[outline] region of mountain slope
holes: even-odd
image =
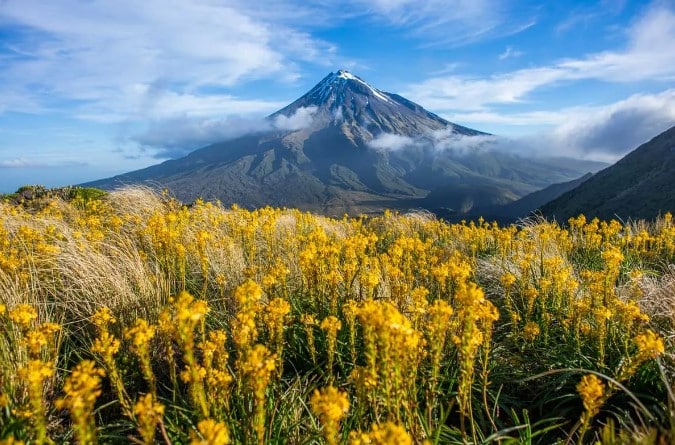
[[[480,205],[508,202],[553,183],[568,181],[600,166],[583,162],[562,162],[558,159],[526,159],[494,149],[494,138],[488,134],[451,123],[398,95],[378,90],[351,73],[341,70],[327,76],[305,95],[268,117],[266,131],[210,145],[181,158],[133,172],[87,184],[104,188],[110,188],[129,183],[147,183],[171,189],[178,198],[188,202],[200,197],[219,200],[225,204],[237,203],[247,207],[267,205],[296,207],[336,215],[380,211],[384,208],[437,207],[461,207],[463,212]]]
[[[473,212],[477,216],[482,216],[488,220],[497,220],[502,223],[510,223],[530,215],[544,205],[571,190],[577,187],[592,177],[593,173],[587,173],[586,175],[571,181],[553,184],[545,188],[529,194],[519,199],[505,204],[494,206],[480,208]]]
[[[652,218],[661,213],[675,210],[675,126],[634,150],[615,164],[601,171],[579,186],[542,207],[543,214],[564,221],[570,217],[582,213],[589,217],[596,217],[607,219],[615,217],[625,218]]]

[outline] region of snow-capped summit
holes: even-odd
[[[307,97],[307,101],[317,106],[322,106],[326,105],[332,108],[340,107],[347,100],[351,100],[354,94],[361,96],[376,98],[385,102],[392,102],[386,93],[371,86],[364,80],[348,71],[340,69],[335,73],[331,72],[306,94],[300,100]]]
[[[371,86],[365,81],[349,72],[341,69],[336,72],[338,73],[331,73],[320,82],[310,93],[316,89],[318,96],[325,99],[329,95],[336,90],[339,91],[343,85],[351,81],[357,85],[359,89],[365,89],[365,93],[369,94],[385,102],[391,102],[391,99],[387,97],[387,93],[379,90]]]
[[[383,91],[372,86],[361,78],[346,70],[341,69],[326,76],[307,93],[286,107],[273,114],[272,118],[281,115],[289,117],[302,108],[317,107],[315,122],[321,126],[331,125],[346,126],[350,133],[366,142],[383,133],[394,134],[405,136],[417,136],[423,133],[448,129],[460,134],[473,135],[481,133],[474,130],[453,124],[426,110],[422,107],[398,95]]]

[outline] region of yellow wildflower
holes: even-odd
[[[92,443],[96,442],[96,432],[94,414],[94,407],[96,400],[101,393],[101,377],[106,374],[102,369],[96,368],[95,363],[89,360],[85,360],[76,365],[70,376],[67,377],[63,386],[64,397],[56,400],[55,404],[58,409],[69,409],[76,437],[80,443]]]
[[[149,344],[155,336],[156,330],[155,326],[149,324],[146,320],[139,318],[132,327],[126,328],[124,335],[126,340],[131,340],[132,344],[131,350],[137,353],[148,348]]]
[[[251,301],[257,301],[261,298],[262,294],[262,290],[259,285],[252,280],[248,279],[235,290],[235,297],[237,301],[240,305],[244,305]]]
[[[346,393],[340,391],[332,386],[320,390],[316,389],[310,399],[310,406],[313,413],[318,416],[324,427],[323,432],[324,437],[329,445],[338,443],[338,435],[339,423],[346,415],[349,410],[349,399]]]
[[[235,290],[235,298],[239,306],[234,325],[233,338],[239,349],[240,353],[244,353],[257,338],[258,334],[256,323],[257,306],[262,296],[262,290],[259,285],[250,279],[248,279]]]
[[[199,436],[192,434],[192,439],[190,443],[192,445],[225,445],[230,443],[229,431],[228,431],[227,426],[220,422],[218,422],[212,419],[206,419],[199,422],[198,425]]]
[[[522,334],[524,339],[528,342],[533,342],[540,333],[540,329],[539,325],[535,322],[528,322],[523,329],[523,333]]]
[[[321,323],[320,328],[325,331],[326,331],[328,336],[335,337],[342,326],[341,321],[337,317],[333,316],[327,316]]]
[[[151,392],[155,393],[155,379],[152,369],[150,353],[150,343],[155,336],[156,332],[156,327],[149,324],[146,320],[138,318],[134,325],[126,329],[124,334],[126,339],[131,340],[131,349],[139,358],[144,376],[150,385]]]
[[[140,397],[134,407],[134,413],[136,416],[138,429],[144,444],[153,444],[157,425],[161,422],[164,414],[165,408],[161,403],[157,402],[153,394],[149,393]]]
[[[381,425],[376,424],[372,426],[372,432],[368,433],[355,432],[351,432],[349,436],[349,445],[413,445],[412,438],[403,427],[392,422],[387,422]]]
[[[269,352],[265,346],[257,343],[254,347],[247,351],[246,357],[240,364],[240,369],[242,373],[246,378],[247,383],[254,396],[255,402],[255,410],[253,420],[253,427],[256,432],[259,443],[263,444],[265,425],[265,394],[266,390],[276,366],[275,356]]]
[[[516,277],[511,273],[510,272],[506,272],[500,277],[500,281],[503,286],[508,290],[509,289],[514,285],[516,281]]]
[[[32,322],[38,317],[37,311],[31,305],[27,304],[20,304],[10,311],[9,316],[11,320],[22,328],[27,329]]]
[[[665,348],[663,340],[659,335],[648,329],[643,333],[636,336],[634,341],[638,348],[637,360],[640,362],[647,360],[656,358],[664,352]]]
[[[120,346],[120,341],[108,332],[106,331],[100,334],[95,340],[91,348],[91,352],[101,355],[105,359],[113,357],[119,350]]]
[[[100,329],[106,329],[108,325],[116,323],[116,319],[112,313],[112,311],[107,307],[102,307],[92,315],[92,323]]]
[[[582,399],[584,407],[590,417],[594,416],[599,410],[602,405],[602,400],[605,390],[605,386],[598,377],[592,374],[587,374],[582,377],[581,381],[577,384],[576,389]]]

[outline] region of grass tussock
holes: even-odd
[[[669,214],[653,222],[624,223],[572,218],[565,227],[541,219],[506,228],[485,222],[449,225],[425,213],[334,220],[293,210],[224,208],[217,204],[197,202],[189,207],[143,188],[128,188],[109,194],[69,189],[55,193],[31,188],[0,203],[0,438],[3,443],[386,444],[507,443],[669,443],[675,440],[675,272],[675,228]]]

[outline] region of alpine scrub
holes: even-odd
[[[660,297],[675,281],[669,265],[675,262],[675,230],[670,213],[653,222],[624,223],[572,218],[565,227],[543,220],[505,228],[483,221],[451,225],[423,214],[334,219],[293,210],[227,208],[200,200],[188,206],[147,190],[131,187],[107,195],[0,204],[0,440],[4,443],[29,443],[360,444],[527,443],[611,443],[618,437],[626,443],[663,443],[675,440],[675,364],[672,341],[675,336],[675,305]]]

